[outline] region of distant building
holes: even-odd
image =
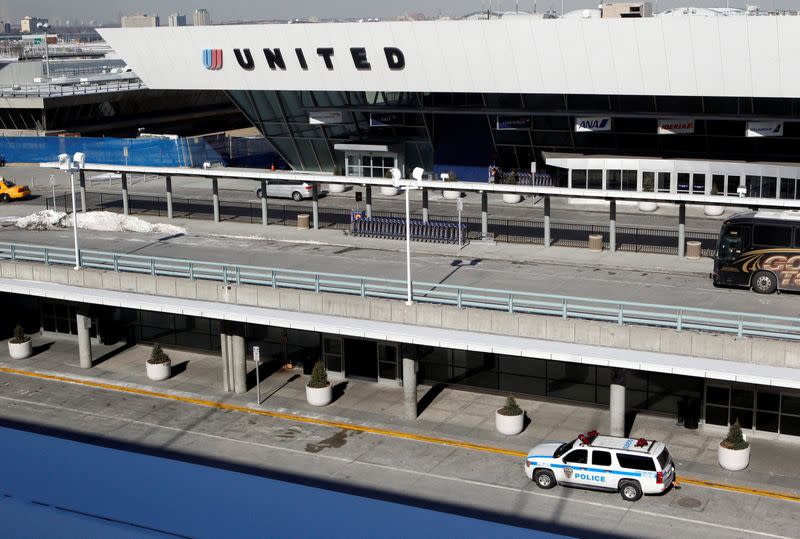
[[[653,16],[652,5],[650,2],[620,2],[620,3],[601,4],[601,18],[640,18]]]
[[[169,15],[168,20],[168,26],[173,27],[177,27],[186,26],[187,21],[186,16],[187,15],[174,13]]]
[[[34,33],[39,31],[37,24],[41,23],[43,24],[48,23],[48,19],[44,18],[39,18],[27,16],[20,21],[20,33]]]
[[[0,21],[0,33],[4,34],[8,34],[11,33],[11,24],[8,22],[1,20]]]
[[[210,14],[206,9],[202,8],[194,11],[192,19],[194,26],[206,26],[211,25],[211,19]]]
[[[160,26],[159,15],[135,14],[136,15],[126,15],[121,18],[121,26],[124,28],[149,27],[156,27]]]

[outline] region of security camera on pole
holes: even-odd
[[[397,188],[403,188],[405,191],[405,213],[406,235],[406,255],[407,277],[407,305],[412,305],[413,301],[411,271],[410,244],[410,209],[409,190],[416,188],[421,188],[418,183],[422,181],[422,175],[425,170],[417,166],[412,172],[412,176],[416,181],[418,186],[412,186],[411,182],[406,182],[403,186],[400,182],[402,175],[399,169],[393,167],[390,171],[393,181],[393,185]]]
[[[68,154],[60,154],[58,158],[59,168],[64,171],[70,173],[71,192],[72,204],[73,229],[75,258],[75,270],[81,269],[80,253],[78,241],[78,231],[75,190],[74,173],[81,170],[84,166],[85,162],[85,154],[81,152],[76,152],[71,160]]]

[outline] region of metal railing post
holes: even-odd
[[[514,310],[514,299],[513,294],[509,294],[508,301],[508,312],[513,314]]]
[[[11,245],[11,257],[12,261],[16,261],[16,247],[15,245]]]
[[[362,298],[365,297],[366,294],[365,279],[361,278],[360,281],[360,295]]]
[[[744,326],[743,317],[741,316],[739,317],[738,326],[737,338],[742,338],[743,336],[743,324]]]
[[[562,318],[566,320],[568,317],[568,312],[567,301],[565,297],[562,301]]]
[[[457,294],[457,306],[459,309],[463,308],[462,305],[462,301],[463,289],[461,288],[459,288]]]
[[[315,291],[316,293],[320,293],[320,279],[318,274],[315,274]]]
[[[277,288],[277,275],[276,270],[272,270],[271,273],[271,285],[273,288]]]
[[[225,285],[228,285],[228,269],[227,265],[223,265],[222,269],[223,275],[223,281]]]
[[[153,258],[150,259],[151,274],[152,276],[156,276],[156,266],[155,259]]]
[[[682,330],[682,321],[683,311],[682,309],[678,311],[678,313],[676,327],[677,330],[680,331]]]
[[[193,263],[191,262],[189,262],[188,266],[189,272],[189,276],[190,280],[195,280]]]
[[[48,265],[50,264],[49,257],[49,250],[48,248],[44,248],[44,262],[47,266]]]
[[[624,317],[623,312],[624,308],[622,304],[621,303],[618,307],[618,325],[622,326]]]
[[[237,285],[241,285],[241,269],[237,264],[235,272],[236,278],[236,283]]]

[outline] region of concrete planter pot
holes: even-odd
[[[518,203],[522,201],[522,195],[511,193],[504,193],[502,196],[503,202],[509,204],[514,204]]]
[[[736,450],[725,448],[720,444],[718,447],[718,462],[723,469],[731,471],[740,471],[745,469],[749,464],[751,446],[749,446],[745,449],[741,450]]]
[[[381,194],[385,196],[395,196],[399,194],[399,189],[395,187],[391,186],[382,186],[380,189]]]
[[[162,363],[154,364],[147,361],[146,366],[147,377],[151,380],[156,381],[161,381],[169,379],[171,375],[171,361],[167,361],[166,363]]]
[[[638,206],[639,211],[646,212],[653,212],[657,210],[659,205],[655,202],[640,202],[639,201]]]
[[[333,183],[335,184],[328,184],[328,192],[333,193],[341,193],[345,192],[346,188],[346,184]]]
[[[313,388],[306,385],[306,395],[308,403],[314,406],[326,406],[332,402],[332,384],[329,382],[327,386],[320,388]]]
[[[463,194],[461,191],[453,190],[443,190],[443,196],[445,199],[452,200],[457,200],[461,198]]]
[[[504,435],[516,435],[522,432],[524,424],[524,412],[517,415],[502,415],[499,410],[495,413],[496,421],[496,428],[498,432]]]
[[[29,338],[27,341],[20,343],[16,343],[8,342],[9,353],[11,358],[16,359],[26,359],[32,355],[32,339]]]
[[[710,205],[705,205],[704,208],[704,214],[708,216],[719,216],[723,215],[725,211],[724,207],[720,206]]]

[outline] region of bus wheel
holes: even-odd
[[[777,279],[771,272],[763,271],[759,271],[753,276],[752,283],[752,291],[763,294],[769,294],[775,292],[777,288]]]

